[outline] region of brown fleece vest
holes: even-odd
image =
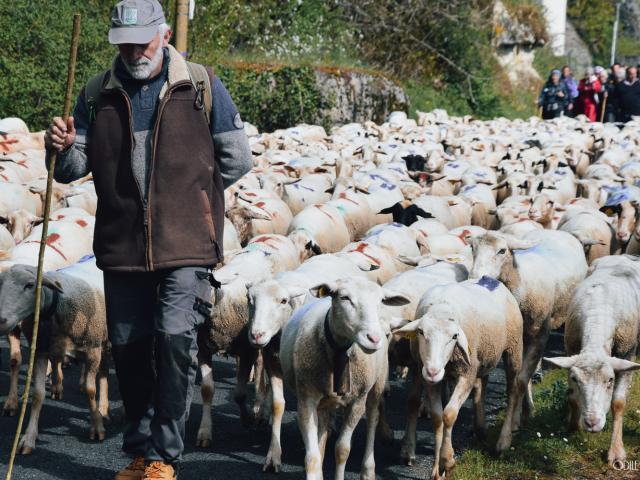
[[[87,152],[98,198],[93,248],[99,269],[115,271],[147,271],[185,266],[213,266],[223,260],[222,246],[224,213],[224,197],[222,179],[215,158],[213,142],[202,108],[196,100],[196,91],[190,81],[180,81],[171,86],[159,103],[152,139],[152,150],[147,208],[143,208],[142,196],[132,170],[132,123],[130,102],[124,91],[103,89],[96,107],[96,116],[91,128]]]

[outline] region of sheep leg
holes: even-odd
[[[104,422],[108,424],[110,421],[109,410],[108,387],[108,381],[109,369],[108,358],[105,347],[102,348],[102,358],[100,364],[98,373],[99,391],[98,410]]]
[[[2,415],[7,416],[14,416],[17,414],[19,406],[18,388],[19,372],[22,361],[22,357],[20,347],[20,336],[21,332],[18,327],[8,334],[8,338],[10,349],[10,388],[7,398],[4,403]]]
[[[79,385],[79,391],[81,392],[85,392],[86,370],[86,361],[81,361],[80,364]]]
[[[285,409],[285,402],[283,388],[283,376],[278,357],[269,352],[264,351],[263,354],[264,362],[271,386],[272,402],[272,429],[271,440],[265,463],[263,467],[263,471],[272,471],[276,473],[280,471],[281,467],[281,440],[280,442],[282,420]]]
[[[569,388],[568,400],[569,410],[569,420],[568,431],[573,432],[578,431],[580,427],[580,419],[579,402],[577,393],[575,389]]]
[[[96,379],[102,355],[102,347],[88,349],[86,353],[86,372],[85,391],[88,400],[91,420],[91,426],[89,436],[90,440],[96,440],[103,441],[105,437],[105,430],[102,416],[97,406],[96,397]]]
[[[441,478],[439,462],[442,445],[443,435],[443,422],[442,389],[442,382],[434,385],[428,385],[426,389],[429,402],[432,422],[434,429],[434,458],[431,475],[432,480],[440,480]]]
[[[445,407],[443,415],[444,431],[440,462],[447,473],[451,471],[455,465],[454,450],[452,446],[452,431],[460,409],[463,404],[466,400],[474,387],[475,380],[468,377],[459,377],[458,381],[455,387],[448,404]]]
[[[411,466],[416,458],[415,454],[416,442],[416,431],[422,396],[423,386],[421,374],[419,368],[412,368],[412,381],[408,396],[407,419],[407,423],[401,451],[401,458],[407,465]]]
[[[234,399],[240,410],[240,417],[243,427],[248,428],[253,424],[255,419],[252,416],[247,407],[246,401],[247,395],[247,385],[250,377],[251,371],[257,357],[257,351],[252,349],[242,352],[238,357],[238,361],[237,382],[234,394]]]
[[[342,428],[335,446],[335,459],[336,465],[335,476],[335,480],[344,480],[345,468],[350,452],[352,435],[354,430],[366,409],[367,398],[363,397],[356,400],[346,407]],[[377,412],[377,404],[376,409]]]
[[[32,453],[34,449],[38,434],[38,427],[39,417],[46,394],[46,376],[48,364],[48,354],[37,354],[34,366],[33,375],[33,393],[31,411],[27,428],[19,443],[19,447],[21,454],[27,455]]]
[[[324,462],[326,447],[327,442],[330,430],[331,412],[326,409],[322,409],[318,411],[318,437],[319,447],[321,455],[321,463]]]
[[[367,432],[364,457],[361,469],[360,480],[375,480],[375,467],[374,448],[376,432],[378,428],[379,421],[381,417],[380,410],[380,406],[383,402],[382,396],[385,387],[378,389],[374,386],[367,396],[366,405]]]
[[[386,416],[386,407],[385,394],[383,394],[380,399],[379,404],[379,418],[378,422],[377,433],[378,437],[383,444],[389,445],[393,443],[394,439],[394,435],[393,431],[389,425]],[[386,387],[385,390],[386,393]]]
[[[474,432],[478,440],[485,440],[487,432],[485,418],[485,402],[486,388],[488,377],[486,376],[481,378],[477,378],[475,382],[474,389],[473,403],[474,407]]]
[[[199,366],[202,378],[201,391],[203,404],[202,409],[202,416],[196,440],[196,447],[207,448],[212,445],[212,420],[211,413],[212,401],[214,394],[214,384],[212,372],[212,358],[210,354],[206,355],[198,353]]]
[[[527,387],[527,382],[520,374],[522,355],[521,346],[516,353],[505,352],[503,356],[507,379],[507,395],[508,403],[504,421],[496,447],[496,451],[499,455],[511,446],[512,438],[512,432],[517,430],[519,425],[516,424],[516,413],[518,406],[522,406],[522,399]]]
[[[317,407],[319,403],[319,399],[306,398],[302,392],[298,392],[297,396],[299,400],[298,407],[298,423],[306,449],[305,460],[306,480],[323,480],[322,465],[322,459],[318,439],[318,429],[319,423]]]
[[[625,451],[622,437],[623,433],[623,421],[627,392],[632,382],[632,373],[626,372],[621,372],[616,375],[616,382],[613,393],[611,407],[613,416],[611,442],[608,454],[608,464],[612,467],[617,463],[623,462],[626,458],[626,451]]]
[[[253,368],[255,387],[255,398],[253,408],[253,414],[258,423],[262,423],[264,421],[268,421],[268,419],[264,419],[265,401],[268,391],[266,380],[264,355],[262,351],[258,349],[256,361]]]
[[[531,391],[530,381],[541,359],[549,337],[550,332],[548,327],[544,325],[530,341],[526,347],[524,352],[522,366],[522,372],[526,379],[528,384],[527,394],[524,398],[523,407],[524,419],[526,420],[534,415],[534,406]]]
[[[52,363],[52,380],[50,389],[50,393],[51,399],[56,400],[63,400],[63,360],[56,359]]]

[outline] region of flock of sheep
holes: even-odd
[[[631,383],[640,332],[640,187],[640,122],[629,122],[623,128],[579,119],[480,121],[450,116],[439,109],[412,119],[395,111],[384,124],[348,124],[326,132],[322,127],[303,125],[263,135],[246,123],[255,163],[253,170],[226,191],[225,263],[216,270],[212,317],[198,339],[204,409],[195,444],[207,448],[212,442],[213,354],[225,354],[237,357],[237,383],[234,396],[245,426],[261,415],[271,416],[272,435],[263,470],[281,470],[280,429],[285,408],[284,385],[296,395],[299,428],[306,448],[305,467],[307,479],[322,479],[322,466],[333,410],[344,410],[335,448],[336,479],[343,478],[354,429],[365,414],[368,431],[360,478],[375,479],[374,440],[393,436],[384,416],[390,366],[408,377],[407,423],[400,457],[409,465],[415,460],[417,420],[422,407],[429,411],[436,437],[432,479],[440,479],[455,466],[451,433],[461,406],[473,391],[474,429],[478,437],[486,433],[484,404],[488,375],[502,359],[507,381],[505,420],[496,447],[497,454],[511,447],[512,433],[534,413],[530,380],[540,364],[550,332],[564,326],[566,357],[545,358],[548,363],[568,370],[570,428],[601,432],[610,409],[614,418],[608,461],[613,466],[625,459],[622,426],[627,391]],[[91,415],[90,437],[103,440],[108,413],[108,348],[102,278],[91,252],[96,199],[90,176],[68,185],[56,184],[47,242],[42,310],[43,328],[38,344],[31,415],[19,448],[29,454],[35,447],[48,367],[51,371],[51,398],[62,398],[62,364],[68,354],[82,356],[81,388],[87,393]],[[0,119],[0,334],[8,334],[11,351],[11,384],[2,412],[13,416],[17,412],[21,333],[31,337],[35,275],[46,173],[41,133],[30,133],[21,120]],[[248,406],[247,386],[253,374],[256,387],[255,400]]]

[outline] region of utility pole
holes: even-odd
[[[176,9],[175,22],[176,30],[175,32],[176,36],[175,47],[182,56],[186,58],[187,56],[187,47],[190,1],[188,0],[176,0]]]
[[[613,65],[616,60],[616,54],[617,40],[619,23],[620,11],[621,6],[624,2],[624,0],[616,2],[616,15],[614,25],[612,41],[611,54],[611,58],[610,65]]]

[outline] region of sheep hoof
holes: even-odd
[[[2,416],[8,416],[12,417],[16,415],[17,415],[18,409],[17,405],[9,404],[8,403],[6,401],[3,407]]]
[[[62,400],[63,398],[63,391],[61,388],[57,388],[53,386],[51,388],[51,399],[54,400]]]
[[[611,468],[616,468],[625,461],[627,457],[625,449],[621,446],[615,447],[612,446],[609,451],[607,456],[608,464]]]
[[[279,473],[281,469],[281,461],[279,457],[280,456],[272,455],[270,452],[267,457],[266,461],[263,467],[263,472],[268,473],[266,472],[275,473]]]
[[[201,448],[209,448],[211,445],[211,439],[209,438],[202,437],[202,439],[199,435],[196,441],[196,447]]]
[[[413,466],[416,459],[415,450],[415,446],[406,443],[402,445],[401,454],[401,458],[404,464],[408,466]]]
[[[111,423],[111,419],[108,413],[104,414],[102,414],[103,423],[106,425],[110,425]]]
[[[28,455],[32,454],[35,447],[35,441],[33,441],[28,437],[25,434],[20,441],[19,446],[19,450],[22,455]]]

